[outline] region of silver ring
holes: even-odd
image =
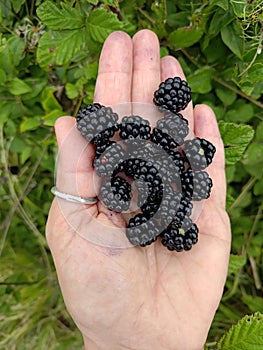
[[[91,204],[97,203],[98,199],[97,197],[85,198],[64,193],[57,190],[55,186],[51,188],[51,192],[57,197],[64,200],[76,203]]]

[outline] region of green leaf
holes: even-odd
[[[37,51],[37,59],[40,66],[46,70],[49,70],[52,66],[59,65],[63,65],[69,63],[72,59],[75,54],[84,46],[85,38],[85,34],[84,30],[66,30],[64,31],[50,31],[44,34],[40,39]]]
[[[50,112],[56,109],[58,110],[62,110],[62,108],[58,101],[57,100],[54,95],[54,89],[50,87],[46,87],[41,94],[42,100],[41,105],[42,103],[43,108],[46,112]]]
[[[243,32],[241,24],[237,21],[233,21],[228,25],[222,28],[221,31],[221,35],[222,39],[225,44],[238,58],[242,59],[243,54],[244,50],[244,43]]]
[[[228,89],[216,89],[216,93],[218,97],[224,104],[224,105],[228,106],[232,104],[235,100],[237,96],[236,93]]]
[[[230,274],[238,272],[246,263],[247,260],[245,256],[240,255],[236,255],[232,254],[231,253],[230,258],[229,264],[228,271],[229,276]]]
[[[262,122],[257,126],[255,138],[257,141],[261,141],[262,143],[263,139],[263,122]]]
[[[225,10],[226,12],[228,9],[229,5],[229,1],[227,0],[210,0],[209,4],[211,5],[218,6]]]
[[[9,86],[9,91],[14,95],[21,95],[26,93],[31,92],[32,88],[26,83],[22,80],[18,78],[15,78],[11,80]]]
[[[248,1],[246,0],[237,0],[239,1],[234,0],[230,0],[230,2],[235,13],[237,17],[242,18],[244,17],[244,12],[245,8],[248,4]]]
[[[203,68],[196,70],[192,76],[191,74],[188,78],[188,83],[191,88],[192,92],[204,94],[209,92],[212,88],[211,84],[211,80],[213,72],[210,68],[204,67]]]
[[[18,13],[20,11],[21,7],[25,2],[25,0],[12,0],[12,5],[15,12],[16,13]]]
[[[243,295],[242,300],[249,308],[251,312],[258,312],[263,313],[263,298],[261,297],[254,296],[250,295]]]
[[[84,26],[84,16],[77,8],[73,7],[69,4],[61,4],[62,8],[59,8],[55,3],[50,1],[46,1],[37,8],[37,14],[43,23],[51,29],[57,30],[70,29],[78,29]]]
[[[87,30],[89,34],[90,34],[92,39],[100,43],[103,43],[109,34],[114,31],[122,29],[122,24],[118,19],[116,15],[111,12],[109,12],[103,8],[99,8],[94,10],[90,13],[90,14],[87,19]]]
[[[258,350],[262,348],[263,344],[263,315],[258,312],[250,316],[247,315],[243,318],[234,326],[221,338],[217,344],[217,348],[220,350]]]
[[[212,37],[217,35],[220,32],[221,28],[225,27],[226,26],[233,21],[234,17],[235,19],[233,12],[229,11],[226,11],[220,8],[214,14],[209,27],[208,31],[208,35]]]
[[[168,38],[168,41],[172,48],[176,48],[174,49],[189,47],[198,42],[201,38],[204,32],[202,28],[196,27],[182,27],[184,28],[179,28],[171,33]]]
[[[6,72],[2,69],[0,67],[0,85],[3,85],[6,81]]]
[[[66,114],[62,112],[64,111],[58,110],[56,109],[42,117],[41,116],[41,120],[43,120],[43,124],[47,126],[54,126],[56,120],[60,117]]]
[[[232,110],[227,111],[227,112],[224,119],[226,120],[224,121],[235,122],[240,122],[245,123],[252,119],[254,115],[254,110],[252,105],[239,100],[240,103],[238,103],[237,107],[235,103]]]
[[[256,177],[257,178],[259,178],[263,176],[263,144],[260,142],[252,142],[248,147],[244,155],[243,163],[248,173]]]
[[[71,99],[75,99],[79,94],[79,91],[75,84],[69,83],[67,83],[66,86],[66,92],[67,96]]]
[[[33,130],[37,129],[40,125],[40,122],[38,118],[26,118],[20,125],[20,132],[24,132],[26,131]]]
[[[219,127],[220,131],[224,144],[225,148],[226,164],[233,165],[242,158],[245,150],[252,139],[254,135],[254,131],[252,127],[248,125],[244,125],[240,124],[230,123],[219,121]]]

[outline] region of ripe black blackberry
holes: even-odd
[[[154,188],[160,190],[162,190],[163,186],[162,178],[159,173],[157,168],[155,167],[153,162],[152,161],[148,161],[142,160],[140,159],[138,163],[136,164],[136,168],[134,174],[134,179],[139,179],[145,181],[151,190]]]
[[[187,251],[191,249],[193,245],[197,243],[198,239],[198,229],[196,225],[197,224],[192,224],[190,228],[187,229],[181,226],[180,228],[179,226],[172,224],[170,224],[160,235],[162,244],[169,250],[173,251],[174,249],[178,252],[185,250]]]
[[[152,243],[156,240],[159,234],[159,229],[157,224],[154,220],[150,220],[142,214],[140,213],[131,218],[126,229],[126,235],[128,239],[133,245],[137,245],[143,247]]]
[[[105,142],[98,142],[96,145],[96,153],[95,157],[98,158],[111,146],[116,143],[115,141],[107,140],[103,141]]]
[[[159,129],[155,127],[156,128],[153,128],[151,136],[151,141],[156,144],[160,145],[163,149],[167,151],[171,149],[173,149],[178,146],[177,145],[176,141],[167,134],[166,134]]]
[[[185,141],[183,150],[191,168],[194,170],[201,170],[206,168],[212,162],[216,149],[213,144],[206,140],[207,139],[197,138],[192,139],[194,140],[189,140]]]
[[[166,226],[170,224],[174,218],[179,208],[180,203],[181,199],[181,193],[177,193],[172,187],[167,187],[163,194],[162,200],[160,204],[159,209],[156,215],[161,221],[162,226],[166,227]]]
[[[119,125],[117,124],[118,116],[110,107],[106,107],[99,104],[92,104],[84,108],[79,111],[77,117],[77,127],[81,134],[92,143],[96,144],[97,143],[107,142],[119,129]]]
[[[182,115],[178,113],[179,114],[167,113],[166,116],[158,121],[156,127],[158,129],[168,138],[173,140],[176,144],[176,146],[183,144],[184,140],[184,138],[188,135],[189,131],[188,122]]]
[[[137,115],[133,115],[131,116],[127,116],[123,117],[121,122],[119,126],[120,128],[120,132],[119,134],[122,139],[139,139],[146,140],[150,139],[150,131],[151,129],[149,121],[144,119],[141,117]]]
[[[197,171],[199,170],[193,171],[193,170],[189,168],[182,176],[182,187],[183,195],[189,199],[191,200],[198,201],[203,200],[201,199],[206,199],[210,196],[210,192],[213,184],[211,179],[207,173],[208,172],[202,171]]]
[[[98,103],[88,104],[85,108],[79,110],[77,115],[76,117],[76,121],[78,122],[82,119],[89,113],[95,112],[100,109],[101,109],[102,105]]]
[[[105,184],[101,187],[100,191],[99,198],[104,204],[107,208],[113,211],[118,212],[122,212],[128,210],[130,203],[131,198],[130,194],[131,190],[131,186],[126,180],[119,176],[117,176],[107,180]]]
[[[159,106],[161,111],[165,111],[167,110],[176,113],[186,108],[186,107],[191,100],[191,90],[186,81],[183,80],[179,77],[175,77],[173,78],[169,78],[160,84],[158,90],[155,91],[154,96],[153,102],[158,106]]]
[[[190,216],[192,212],[193,206],[189,198],[187,198],[182,195],[181,196],[180,202],[178,205],[176,213],[172,221],[172,223],[178,226],[181,226]]]
[[[114,143],[108,147],[105,152],[104,152],[97,158],[95,158],[94,163],[94,168],[97,174],[101,177],[109,177],[113,175],[119,165],[123,162],[126,157],[126,154],[121,145],[117,143]]]

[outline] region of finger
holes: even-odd
[[[160,53],[159,42],[157,37],[152,31],[148,30],[141,30],[134,35],[133,40],[133,73],[132,96],[132,102],[153,103],[153,92],[157,89],[160,82]]]
[[[56,168],[57,171],[56,176],[56,186],[59,191],[83,197],[95,197],[97,194],[96,180],[93,169],[93,161],[95,152],[93,145],[89,144],[80,134],[76,127],[76,122],[74,117],[61,117],[56,122],[55,129],[58,145],[58,154]]]
[[[179,62],[174,57],[170,56],[166,56],[161,59],[161,80],[164,81],[168,78],[173,77],[179,77],[184,80],[186,80],[183,70]],[[186,109],[180,112],[188,121],[189,123],[189,127],[192,132],[194,128],[193,107],[192,102],[190,102],[186,108]]]
[[[195,133],[197,137],[204,138],[211,142],[216,148],[216,151],[214,156],[213,161],[208,167],[206,171],[208,172],[213,181],[213,185],[211,193],[209,200],[216,202],[216,204],[222,208],[225,208],[226,192],[225,165],[224,148],[220,133],[214,112],[212,110],[209,106],[205,105],[197,105],[194,110],[195,129]]]
[[[131,98],[132,68],[132,40],[125,32],[117,31],[109,35],[104,44],[102,50],[99,63],[98,76],[97,78],[94,96],[94,101],[106,105],[112,105],[126,102],[130,102]]]

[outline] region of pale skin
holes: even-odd
[[[206,138],[214,144],[217,150],[213,163],[206,169],[214,183],[210,198],[206,200],[200,216],[196,222],[199,228],[199,242],[188,252],[170,252],[158,242],[146,248],[136,247],[121,249],[108,249],[83,239],[68,223],[61,211],[58,198],[54,198],[47,223],[47,240],[53,256],[62,293],[68,310],[83,336],[86,350],[119,350],[123,349],[144,350],[199,350],[203,349],[213,319],[222,295],[227,273],[231,238],[229,219],[225,209],[226,188],[224,154],[223,146],[213,111],[207,105],[199,105],[194,108],[190,105],[183,113],[197,137]],[[114,32],[105,41],[100,59],[94,101],[106,105],[128,102],[152,103],[153,92],[158,88],[159,83],[169,77],[178,76],[185,78],[181,67],[176,59],[170,56],[160,59],[158,39],[154,33],[148,30],[142,30],[135,34],[133,38],[122,32]],[[78,187],[83,197],[94,197],[97,193],[92,164],[94,153],[93,147],[89,144],[80,160],[78,170]],[[80,157],[76,147],[85,141],[76,130],[75,146],[61,155],[66,165],[58,170],[57,185],[60,191],[70,193],[75,169],[71,169],[71,160]],[[124,220],[121,214],[112,215],[99,203],[80,207],[91,216],[104,225],[123,227]],[[57,120],[55,128],[59,148],[75,124],[75,119],[71,117],[62,117]],[[78,215],[77,204],[72,204],[72,214]],[[87,229],[93,231],[92,221]]]

